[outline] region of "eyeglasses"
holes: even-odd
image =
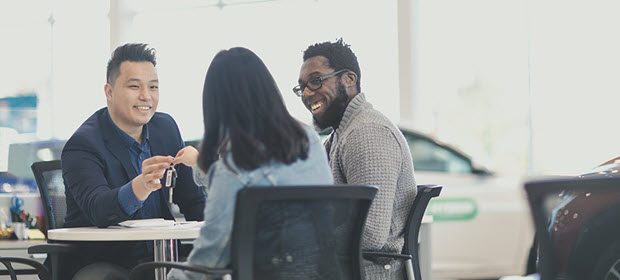
[[[306,87],[313,91],[320,89],[322,85],[322,81],[328,79],[341,73],[347,71],[351,71],[347,69],[343,69],[323,76],[321,76],[314,78],[303,84],[295,86],[292,91],[299,97],[301,97]]]

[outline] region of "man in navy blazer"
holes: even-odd
[[[174,155],[185,146],[177,125],[171,116],[156,111],[159,98],[159,86],[154,51],[145,44],[126,44],[116,49],[108,63],[107,82],[104,88],[108,106],[97,111],[82,124],[67,142],[62,152],[61,161],[63,176],[66,188],[67,211],[64,227],[81,227],[88,226],[107,227],[126,220],[153,218],[174,219],[169,207],[169,189],[162,186],[164,172],[171,165]],[[140,262],[151,260],[153,256],[153,242],[92,242],[84,243],[79,257],[68,259],[63,266],[71,276],[75,273],[75,279],[100,279],[104,275],[124,275],[134,266]],[[205,194],[194,182],[191,168],[179,164],[176,168],[178,175],[173,193],[173,201],[188,220],[202,220],[205,203]]]

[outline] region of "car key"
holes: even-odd
[[[177,173],[175,169],[173,164],[171,164],[171,166],[167,169],[166,170],[165,175],[166,173],[165,186],[169,188],[169,203],[173,203],[173,187],[174,189],[176,183]]]

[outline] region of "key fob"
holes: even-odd
[[[176,180],[176,172],[174,169],[174,167],[171,167],[166,170],[165,188],[166,187],[172,188],[175,186]]]
[[[173,164],[166,171],[165,187],[169,187],[169,203],[172,204],[173,202],[173,188],[174,188],[176,184],[176,180],[177,174]]]

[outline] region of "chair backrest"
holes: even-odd
[[[377,191],[376,187],[369,186],[337,185],[326,186],[304,186],[248,187],[238,191],[231,243],[231,260],[233,272],[233,279],[239,280],[250,279],[364,279],[364,274],[361,256],[361,237],[369,207]]]
[[[62,176],[61,164],[59,160],[36,162],[31,165],[31,167],[37,184],[45,214],[46,223],[47,229],[61,228],[64,222],[64,218],[66,214],[66,209],[65,188]],[[43,231],[47,236],[47,230]]]
[[[402,253],[404,254],[411,255],[414,268],[415,279],[421,279],[421,276],[419,262],[419,249],[418,242],[419,232],[424,214],[431,198],[439,196],[443,186],[437,185],[417,185],[417,193],[408,216],[407,224],[405,228],[405,241]]]

